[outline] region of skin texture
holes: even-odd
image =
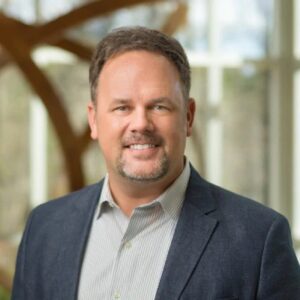
[[[107,169],[109,176],[109,185],[115,200],[126,215],[130,215],[136,206],[150,202],[163,192],[180,174],[184,165],[184,154],[186,139],[191,133],[195,109],[194,99],[185,100],[182,95],[181,85],[178,72],[174,65],[164,56],[146,51],[140,50],[122,53],[108,60],[105,64],[99,76],[96,105],[90,102],[88,106],[88,117],[91,130],[91,137],[98,141],[106,162]]]

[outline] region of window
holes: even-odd
[[[272,207],[286,215],[291,223],[296,247],[300,251],[300,100],[300,33],[294,28],[299,28],[300,12],[300,1],[266,0],[185,0],[188,6],[187,21],[174,35],[182,42],[188,53],[192,67],[192,95],[197,101],[197,117],[193,135],[188,144],[187,153],[193,163],[206,178],[229,189],[247,196]],[[58,196],[68,191],[67,178],[63,162],[61,149],[54,129],[46,114],[44,118],[38,119],[44,112],[33,92],[15,67],[8,65],[0,70],[0,120],[1,144],[0,153],[1,169],[0,178],[1,190],[0,207],[12,207],[10,218],[14,224],[9,227],[0,214],[0,233],[2,237],[10,236],[20,231],[29,208],[41,201]],[[89,91],[87,77],[89,64],[55,48],[37,48],[33,57],[62,97],[64,106],[76,133],[82,132],[85,127],[85,105],[89,98]],[[177,6],[176,0],[163,3],[140,5],[121,9],[68,30],[66,36],[82,41],[84,45],[93,45],[108,31],[115,27],[123,25],[144,25],[159,29],[165,24],[167,18]],[[48,21],[82,5],[84,1],[61,1],[45,0],[35,1],[38,5],[34,6],[32,1],[11,0],[0,2],[0,6],[6,14],[30,24],[37,19]],[[82,161],[86,182],[90,183],[99,179],[105,172],[104,163],[96,144],[91,144],[85,153]],[[34,180],[33,170],[38,170],[40,175],[35,177],[41,184],[33,184],[34,189],[30,189],[30,180]],[[45,187],[37,192],[36,186]],[[35,143],[40,146],[29,147]]]

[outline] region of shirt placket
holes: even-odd
[[[128,299],[127,290],[128,286],[131,282],[125,282],[134,276],[131,271],[132,271],[131,264],[135,262],[133,261],[135,254],[132,252],[137,245],[138,241],[139,240],[135,237],[148,226],[152,224],[148,222],[150,221],[153,213],[153,209],[141,209],[137,208],[134,212],[129,222],[119,247],[114,264],[113,271],[111,291],[111,295],[110,299],[117,300]]]

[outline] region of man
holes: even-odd
[[[185,53],[177,41],[156,31],[139,27],[117,29],[104,38],[97,47],[90,69],[90,77],[92,100],[88,107],[88,116],[92,138],[98,141],[106,162],[107,176],[101,182],[36,208],[30,215],[19,251],[12,300],[122,299],[126,300],[225,299],[293,300],[300,299],[300,268],[292,246],[288,223],[283,216],[259,204],[210,184],[200,177],[184,156],[186,138],[191,134],[196,103],[189,97],[190,81],[190,69]]]

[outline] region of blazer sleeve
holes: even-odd
[[[19,248],[17,257],[16,266],[13,283],[12,295],[11,300],[27,300],[26,291],[26,276],[25,272],[26,252],[26,247],[29,234],[33,216],[32,218],[33,213],[31,213],[26,224],[25,228]]]
[[[270,227],[266,238],[262,257],[258,290],[257,299],[262,300],[293,300],[300,299],[300,266],[294,251],[292,243],[291,232],[287,221],[283,216],[278,216]]]

